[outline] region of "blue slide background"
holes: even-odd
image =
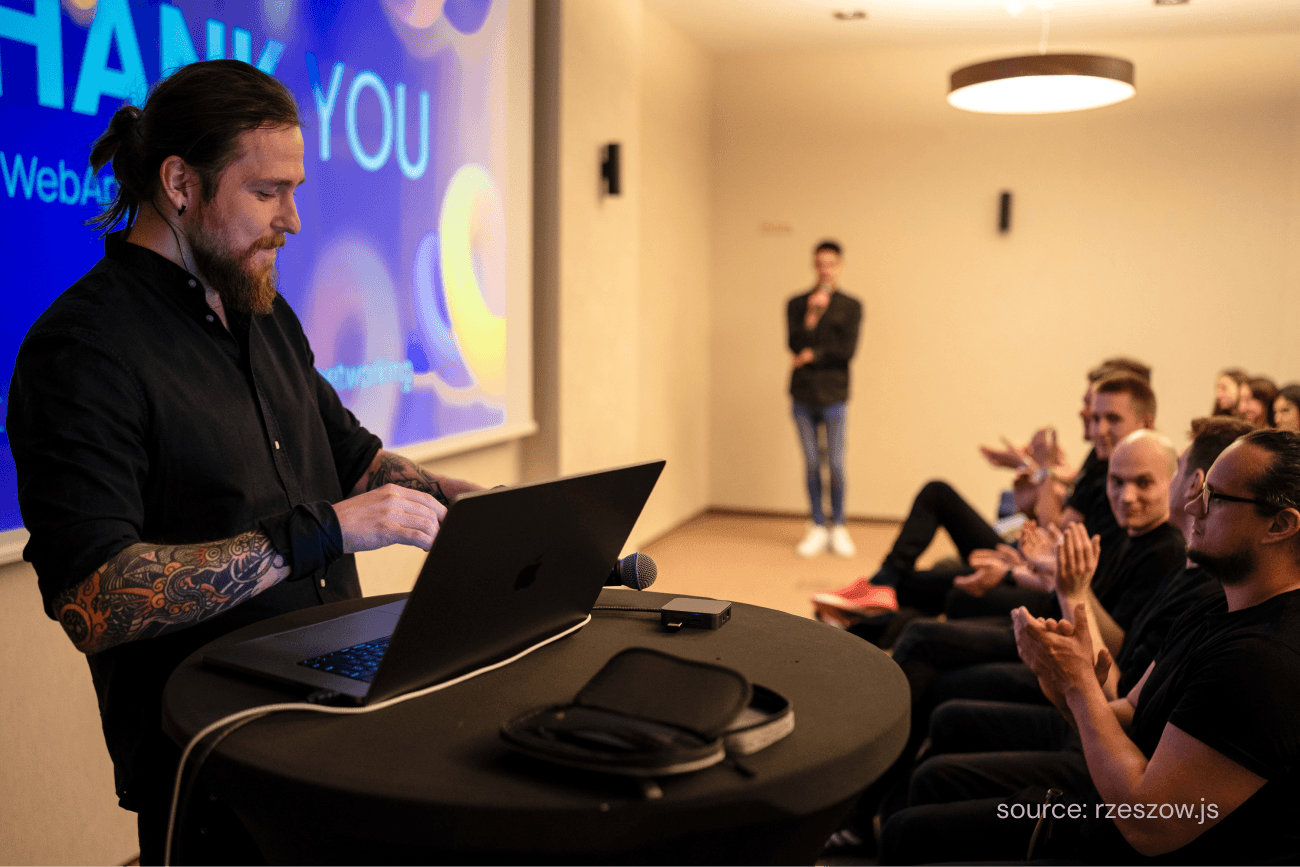
[[[88,170],[89,147],[126,97],[135,103],[169,65],[210,57],[232,57],[254,63],[279,78],[295,93],[304,117],[307,182],[297,196],[304,229],[280,253],[281,290],[305,324],[320,370],[364,423],[394,448],[505,424],[505,229],[499,186],[504,174],[506,0],[383,0],[326,4],[288,0],[213,3],[100,1],[85,11],[73,0],[0,0],[0,259],[7,263],[0,301],[0,410],[7,408],[7,390],[20,340],[41,311],[100,257],[103,245],[86,225],[112,194],[111,168],[92,178]],[[4,429],[0,426],[0,531],[20,527],[14,467]]]

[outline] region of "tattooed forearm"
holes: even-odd
[[[155,545],[142,542],[124,549],[81,583],[61,593],[53,602],[54,614],[76,646],[84,653],[93,654],[125,642],[152,637],[184,628],[222,612],[259,593],[286,577],[290,569],[261,532],[249,532],[226,540],[190,545]]]
[[[438,478],[424,470],[412,461],[397,455],[381,451],[376,460],[378,465],[373,468],[365,487],[366,490],[374,490],[386,484],[393,484],[429,493],[444,505],[450,505],[449,499],[445,494]]]

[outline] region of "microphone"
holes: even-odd
[[[648,555],[641,553],[633,553],[619,560],[605,580],[604,586],[625,586],[633,589],[644,590],[653,584],[657,576],[657,567],[655,563]]]

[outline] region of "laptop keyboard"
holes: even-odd
[[[304,660],[297,664],[314,669],[328,672],[360,681],[370,683],[389,644],[389,636],[372,641],[363,643]]]

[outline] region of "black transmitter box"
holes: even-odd
[[[661,624],[670,629],[678,629],[684,626],[706,629],[718,629],[731,618],[731,602],[709,599],[679,597],[672,599],[661,608]]]

